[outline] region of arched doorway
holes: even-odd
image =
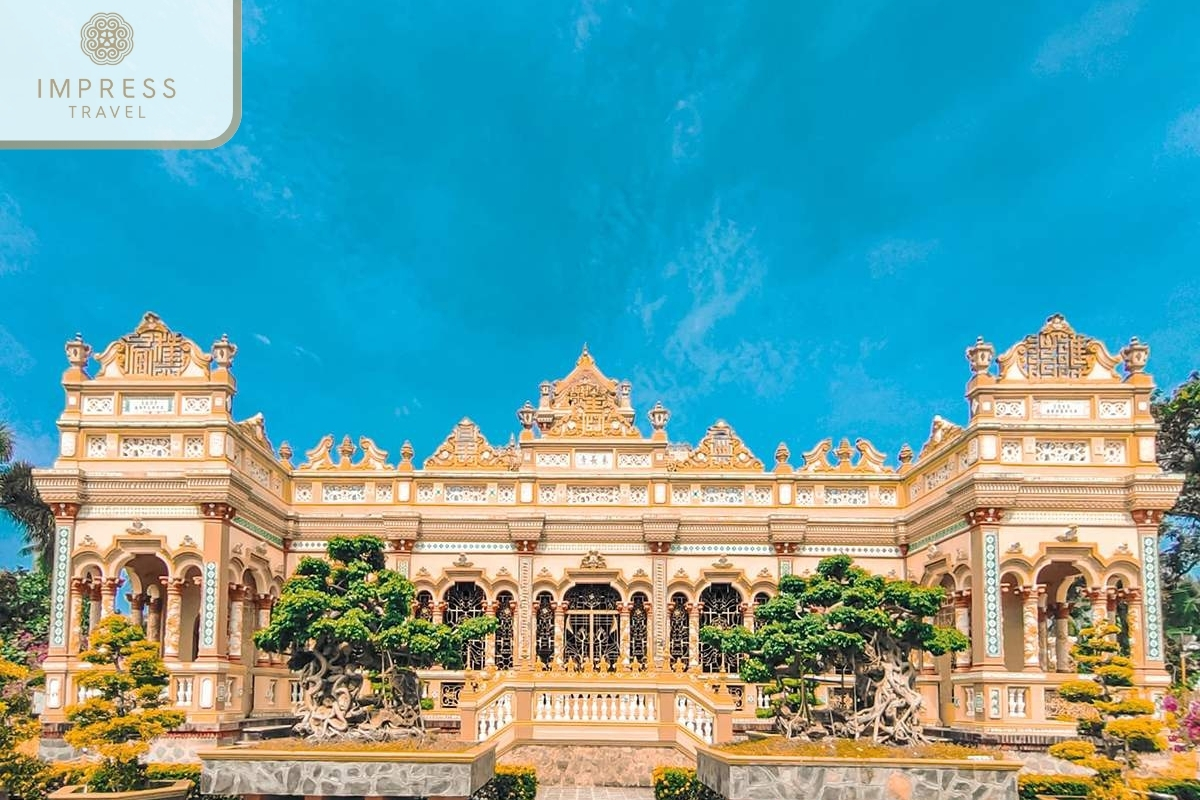
[[[714,583],[705,588],[700,595],[699,629],[710,627],[726,629],[742,625],[744,609],[742,596],[730,583]],[[740,669],[741,656],[722,653],[720,649],[701,642],[699,650],[701,671],[705,673],[737,673]]]
[[[454,627],[466,619],[484,615],[485,597],[483,589],[472,582],[457,582],[446,591],[444,598],[446,605],[443,620],[445,624]],[[482,670],[485,664],[485,642],[481,639],[472,639],[464,642],[462,656],[464,668],[472,670]]]
[[[620,635],[618,607],[620,596],[617,590],[606,584],[580,584],[569,589],[563,597],[567,605],[564,623],[564,659],[568,662],[573,661],[581,666],[590,662],[593,668],[598,668],[602,659],[607,661],[610,667],[615,665],[620,656]]]

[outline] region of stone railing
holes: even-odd
[[[680,728],[706,744],[713,744],[716,733],[716,714],[685,691],[680,691],[675,698],[675,715],[676,723]]]
[[[552,721],[616,723],[629,722],[657,722],[657,692],[630,692],[617,689],[593,691],[536,691],[532,718],[536,721]]]
[[[513,709],[514,691],[505,691],[485,705],[477,709],[476,716],[476,741],[485,741],[496,735],[513,723]]]

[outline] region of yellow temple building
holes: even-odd
[[[704,625],[754,625],[755,606],[770,596],[780,576],[811,571],[825,555],[847,554],[871,571],[948,589],[940,621],[969,635],[969,651],[921,662],[926,722],[964,735],[1065,734],[1074,730],[1074,711],[1055,690],[1075,672],[1068,652],[1078,626],[1092,617],[1118,620],[1142,685],[1153,698],[1166,690],[1157,529],[1183,484],[1157,467],[1147,346],[1133,338],[1116,355],[1057,316],[1001,354],[981,338],[966,349],[966,419],[959,425],[937,416],[921,449],[901,448],[896,467],[871,442],[827,439],[796,455],[782,442],[764,463],[724,420],[713,423],[693,447],[668,437],[669,411],[658,403],[639,419],[628,382],[606,378],[586,349],[566,377],[540,384],[535,399],[518,409],[519,435],[496,446],[467,418],[458,422],[431,455],[419,461],[406,441],[394,456],[370,438],[327,435],[302,454],[269,439],[263,416],[235,416],[234,344],[222,337],[206,351],[149,313],[134,330],[96,354],[80,336],[67,343],[58,459],[34,478],[57,520],[43,742],[51,754],[65,707],[81,699],[79,651],[102,614],[125,609],[161,646],[171,674],[170,696],[190,722],[154,755],[162,761],[288,718],[299,690],[282,659],[256,651],[252,639],[300,558],[320,555],[332,536],[371,534],[389,543],[388,561],[416,585],[415,614],[452,624],[475,615],[495,615],[498,631],[467,652],[468,671],[425,673],[430,725],[479,727],[481,737],[511,727],[515,740],[534,741],[604,723],[620,727],[627,741],[661,739],[664,726],[682,725],[702,741],[766,723],[754,713],[766,700],[737,677],[737,664],[698,642]],[[512,682],[505,699],[482,706],[479,678]],[[571,703],[590,697],[586,716]]]

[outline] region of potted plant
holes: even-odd
[[[63,800],[86,800],[93,797],[111,800],[117,796],[142,800],[184,800],[193,784],[187,780],[155,783],[149,779],[144,761],[152,740],[182,725],[186,719],[184,713],[166,708],[169,677],[156,643],[147,640],[142,629],[121,615],[112,615],[102,620],[90,637],[89,648],[79,657],[93,667],[79,674],[77,684],[92,695],[82,702],[68,707],[65,714],[72,727],[65,735],[65,742],[99,762],[90,770],[86,785],[66,785],[48,797]]]

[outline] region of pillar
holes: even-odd
[[[494,631],[485,635],[485,668],[494,668],[496,665],[495,650],[496,646],[496,635]],[[496,617],[498,606],[496,601],[485,601],[484,606],[484,610],[485,616],[494,620]]]
[[[272,604],[272,598],[268,593],[258,594],[255,600],[255,607],[256,613],[255,626],[256,630],[261,630],[269,626]],[[256,663],[262,665],[269,664],[270,660],[270,654],[257,649],[256,654]]]
[[[1108,592],[1102,587],[1093,587],[1088,593],[1091,606],[1093,624],[1097,624],[1107,619],[1108,605]]]
[[[1162,608],[1163,599],[1161,595],[1158,532],[1164,511],[1156,509],[1137,509],[1131,512],[1132,519],[1137,526],[1138,547],[1142,568],[1141,624],[1144,666],[1161,674],[1165,670],[1164,655]]]
[[[102,605],[102,618],[110,616],[116,613],[116,599],[120,588],[123,582],[120,578],[107,578],[104,582],[101,605]]]
[[[543,521],[536,519],[509,520],[510,532],[516,530],[513,545],[518,555],[516,603],[523,613],[514,613],[514,665],[525,664],[533,666],[536,659],[536,613],[537,605],[533,593],[533,564]]]
[[[742,608],[743,616],[743,627],[752,632],[755,630],[756,622],[756,610],[758,603],[751,603],[743,604]]]
[[[130,617],[133,624],[144,629],[143,607],[145,600],[145,595],[140,593],[138,594],[128,593],[126,598],[130,606]]]
[[[697,602],[688,604],[687,609],[688,613],[689,631],[688,668],[691,670],[700,670],[699,655],[699,618],[702,604]]]
[[[71,581],[70,592],[70,609],[68,617],[67,640],[67,654],[72,655],[78,654],[81,650],[82,614],[84,594],[89,590],[82,579],[76,578]]]
[[[89,636],[97,627],[102,617],[102,585],[99,580],[95,580],[90,584],[89,607],[89,617],[88,632]]]
[[[1143,618],[1142,595],[1141,590],[1135,588],[1125,589],[1123,598],[1127,605],[1127,612],[1128,634],[1130,646],[1130,657],[1135,668],[1142,668],[1145,664],[1145,651],[1143,633]]]
[[[1055,608],[1055,671],[1060,672],[1068,672],[1070,663],[1069,621],[1072,609],[1072,603],[1058,603]]]
[[[1004,632],[999,568],[1000,554],[1000,524],[1004,511],[996,507],[978,507],[966,513],[971,563],[980,571],[975,580],[976,591],[971,596],[972,665],[1000,669],[1004,668]]]
[[[230,617],[233,604],[226,600],[228,590],[225,577],[229,574],[230,533],[232,520],[236,515],[236,509],[225,502],[202,502],[200,506],[203,518],[203,538],[202,545],[204,560],[200,578],[199,641],[197,645],[197,660],[216,664],[218,674],[213,676],[212,692],[217,699],[214,710],[222,710],[221,699],[222,693],[217,689],[225,679],[223,672],[229,652],[228,647],[232,637],[225,634],[231,630]],[[201,707],[204,708],[208,690],[202,679]]]
[[[971,637],[971,591],[967,589],[958,591],[954,593],[955,623],[957,630],[965,636],[970,643]],[[969,668],[972,662],[971,647],[969,646],[964,650],[954,654],[954,666],[958,668]]]
[[[437,601],[433,603],[432,612],[432,623],[435,625],[439,625],[443,624],[444,614],[448,604],[444,601]]]
[[[1052,617],[1050,612],[1045,603],[1043,597],[1043,602],[1039,604],[1038,615],[1039,659],[1042,671],[1051,671],[1050,661],[1049,640],[1048,626]]]
[[[1023,643],[1023,666],[1025,671],[1035,671],[1040,670],[1040,651],[1038,618],[1039,614],[1039,593],[1045,590],[1041,587],[1031,585],[1020,588],[1020,596],[1022,601]]]
[[[617,605],[619,617],[620,655],[620,663],[627,666],[631,663],[630,645],[631,641],[630,620],[632,605],[631,603],[622,602]]]
[[[162,638],[162,613],[163,599],[160,593],[160,596],[148,598],[146,620],[146,629],[147,637],[153,641],[157,642],[161,642]]]
[[[555,617],[554,624],[554,656],[553,663],[560,668],[564,665],[565,616],[568,605],[566,602],[559,602],[554,604]]]
[[[178,659],[180,652],[183,579],[179,578],[164,579],[160,580],[166,591],[166,603],[163,642],[163,649],[164,657]]]
[[[227,652],[230,659],[235,660],[240,660],[244,635],[244,604],[246,593],[245,587],[237,584],[229,586],[227,594],[229,606],[227,634]]]

